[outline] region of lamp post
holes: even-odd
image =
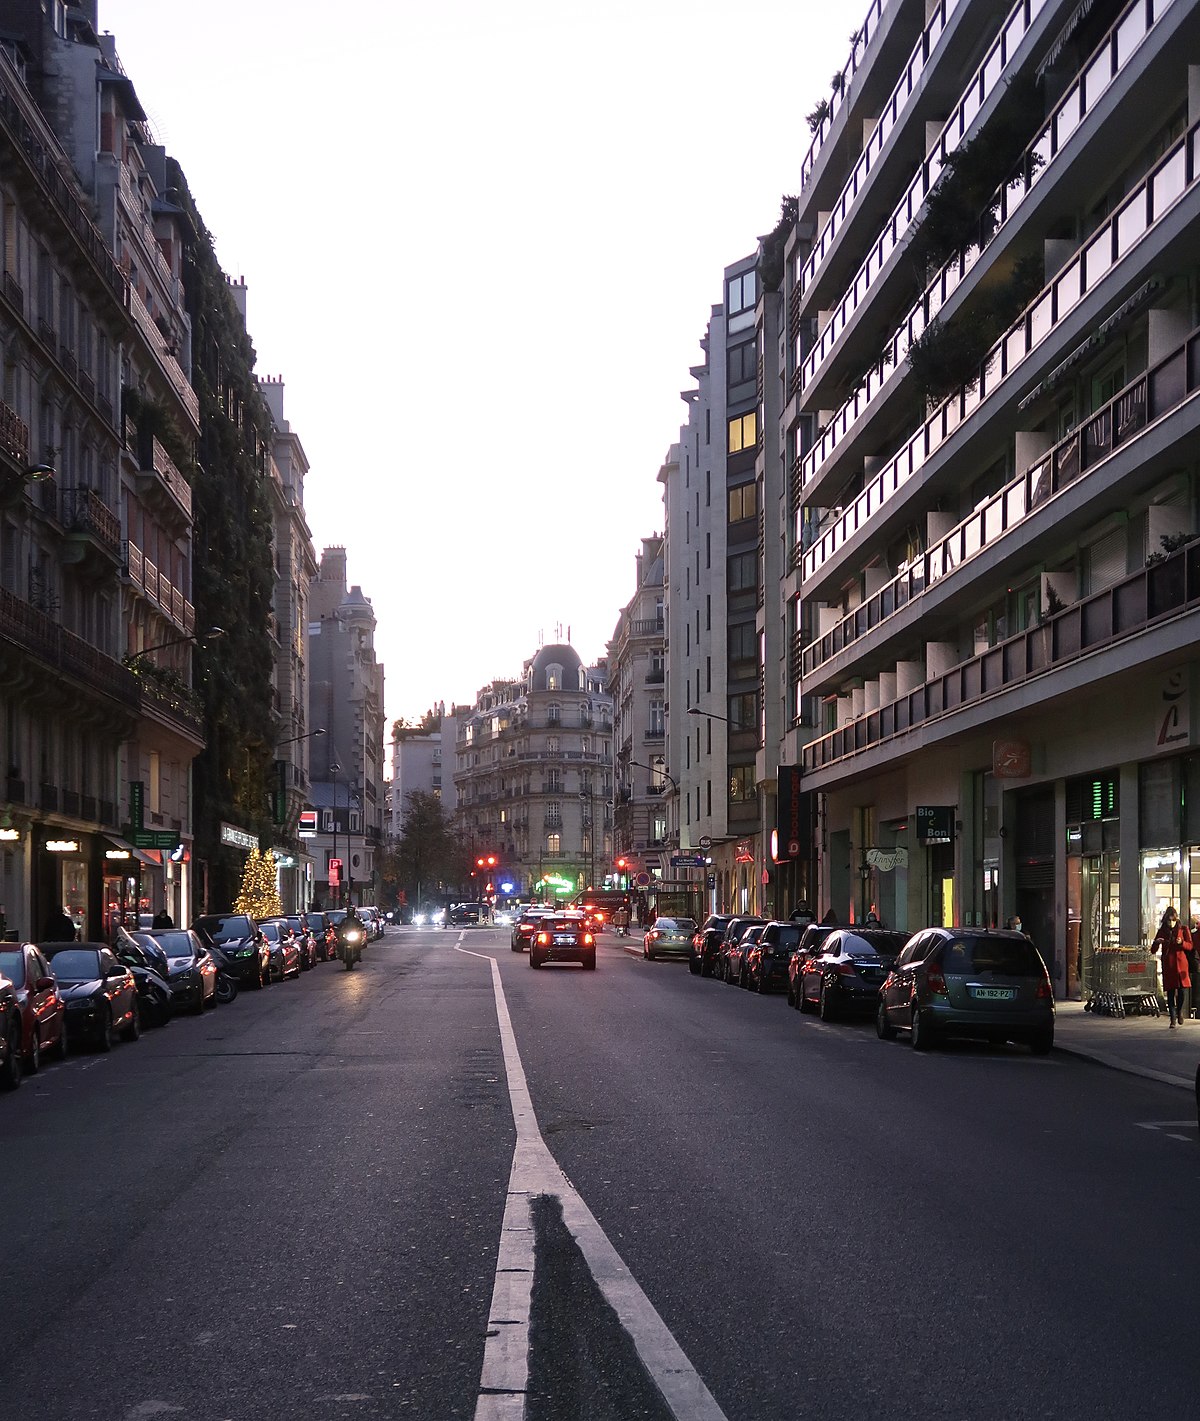
[[[595,870],[595,837],[594,814],[594,789],[590,778],[585,788],[581,788],[579,792],[579,798],[581,806],[581,821],[586,824],[588,832],[589,856],[589,873],[588,888],[594,888]],[[585,802],[588,806],[587,819],[583,820],[582,812]]]
[[[337,861],[338,829],[337,806],[337,777],[341,769],[340,763],[335,759],[330,763],[329,768],[332,779],[333,793],[333,851],[330,862]],[[339,864],[337,888],[337,900],[334,906],[340,908],[342,897],[342,876]]]
[[[687,708],[686,714],[696,716],[702,716],[710,720],[716,720],[731,726],[734,730],[744,728],[739,725],[736,725],[725,716],[705,710],[699,707],[693,706]]]
[[[202,635],[191,634],[145,647],[126,658],[126,664],[131,665],[151,653],[171,648],[188,643],[203,645],[210,641],[218,639],[226,635],[225,629],[215,626],[208,628]]]

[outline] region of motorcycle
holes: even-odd
[[[361,959],[363,950],[365,931],[359,923],[344,923],[339,930],[339,940],[342,959],[346,970],[350,972]]]
[[[220,1004],[227,1004],[233,1001],[238,994],[239,988],[238,980],[232,971],[229,959],[219,947],[212,945],[208,950],[217,968],[217,976],[215,990],[216,1001]]]
[[[129,970],[134,978],[140,1018],[146,1025],[163,1027],[171,1021],[173,1013],[172,994],[168,980],[150,965],[150,960],[135,942],[118,939],[114,946],[114,952],[119,962]]]

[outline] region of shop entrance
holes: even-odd
[[[1067,936],[1066,995],[1070,999],[1089,998],[1098,990],[1096,954],[1099,948],[1119,945],[1119,854],[1115,852],[1069,856],[1067,860]]]

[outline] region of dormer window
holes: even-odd
[[[563,668],[561,664],[551,664],[546,669],[546,691],[561,691],[563,687]]]

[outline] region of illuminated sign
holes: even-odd
[[[318,816],[316,810],[303,810],[299,812],[297,831],[299,837],[314,837],[318,831]]]
[[[78,841],[73,839],[66,840],[48,840],[45,846],[47,851],[57,853],[73,853],[78,851],[79,847]]]
[[[220,826],[220,837],[221,843],[247,850],[259,848],[258,838],[227,823],[222,822]]]
[[[105,858],[108,860],[129,860],[132,856],[129,850],[121,849],[109,849],[105,851]]]
[[[0,842],[14,842],[19,840],[21,836],[20,831],[14,828],[9,828],[0,828]]]

